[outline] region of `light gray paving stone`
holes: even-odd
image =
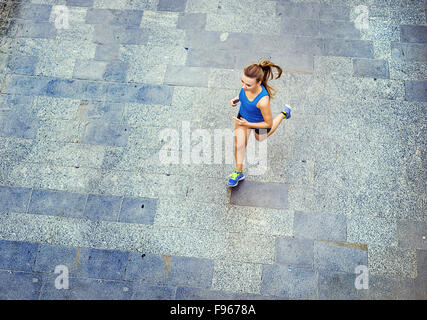
[[[391,247],[374,245],[370,245],[368,249],[368,268],[370,274],[385,275],[396,277],[402,277],[415,278],[417,274],[416,265],[416,253],[415,249],[406,249],[395,247]]]
[[[427,71],[427,62],[403,61],[391,61],[389,65],[390,79],[409,80],[421,80],[425,79],[425,75]]]
[[[347,236],[346,231],[346,218],[344,215],[340,215],[323,213],[309,213],[297,211],[294,214],[294,236],[297,238],[304,238],[320,240],[341,241],[345,241]]]
[[[208,85],[208,82],[210,70],[209,68],[194,67],[176,66],[168,66],[165,74],[164,83],[169,85],[192,86],[202,86],[204,87]]]
[[[427,222],[417,222],[413,221],[397,220],[397,234],[398,246],[404,248],[408,248],[427,249]]]
[[[314,241],[314,267],[316,270],[320,270],[341,271],[349,273],[354,273],[357,267],[362,265],[367,266],[368,262],[368,252],[365,251],[358,248],[343,246],[334,243]]]
[[[387,61],[383,60],[367,59],[353,59],[353,68],[355,76],[370,77],[377,78],[389,78],[389,74],[388,65]]]
[[[396,221],[392,220],[385,219],[379,218],[372,218],[364,217],[352,216],[347,218],[347,241],[351,242],[372,244],[388,246],[397,246],[397,232]]]
[[[260,293],[262,267],[261,264],[255,264],[219,261],[215,261],[214,266],[214,270],[212,282],[212,289],[231,292]]]
[[[272,264],[274,260],[275,237],[270,235],[249,234],[243,233],[227,233],[226,238],[227,246],[225,252],[225,259],[228,261],[236,261],[252,263]]]
[[[313,69],[314,73],[319,74],[337,74],[345,76],[350,76],[352,73],[352,62],[351,58],[344,57],[314,56],[314,65]]]
[[[415,300],[415,292],[414,283],[413,279],[409,278],[397,277],[391,277],[379,275],[369,275],[368,289],[363,289],[357,290],[357,299],[366,300]]]

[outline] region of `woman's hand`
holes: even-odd
[[[230,103],[233,107],[236,106],[239,101],[240,101],[238,97],[236,97],[232,99],[231,98]]]
[[[233,117],[233,121],[238,125],[243,126],[247,126],[249,122],[245,119],[244,118],[238,119],[237,117]]]

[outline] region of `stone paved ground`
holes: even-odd
[[[426,137],[427,1],[407,0],[63,0],[1,0],[0,103],[0,299],[10,299],[427,299]],[[234,163],[196,165],[182,162],[166,165],[159,162],[159,152],[165,144],[164,128],[179,130],[189,124],[192,129],[231,129],[237,110],[227,102],[238,93],[243,66],[265,57],[284,68],[283,77],[270,83],[278,92],[271,105],[275,115],[286,102],[292,106],[293,114],[268,140],[268,171],[262,175],[249,173],[233,193],[224,186]],[[357,266],[368,266],[369,289],[355,289]],[[56,289],[54,280],[65,272],[54,268],[60,265],[68,267],[69,289]],[[57,5],[67,6],[69,28],[61,28],[65,24]],[[368,29],[358,24],[365,11],[356,11],[361,4],[368,14]],[[183,150],[184,144],[170,145],[170,152]],[[255,143],[252,135],[248,148]]]

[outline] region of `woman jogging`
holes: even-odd
[[[276,68],[277,72],[276,79],[280,78],[282,71],[280,67],[269,61],[265,60],[258,64],[251,64],[245,67],[241,80],[242,88],[237,96],[229,102],[234,108],[240,100],[241,104],[237,117],[232,117],[235,124],[235,151],[236,169],[229,177],[227,185],[232,187],[237,186],[238,182],[244,179],[243,168],[243,161],[249,135],[254,128],[255,130],[255,137],[258,141],[262,141],[272,134],[278,127],[284,119],[289,119],[291,116],[289,107],[285,105],[283,111],[273,119],[270,103],[270,99],[274,99],[272,91],[277,91],[268,85],[268,80],[273,78],[273,73],[272,68]]]

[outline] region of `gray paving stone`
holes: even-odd
[[[203,259],[188,257],[172,256],[170,264],[170,272],[168,282],[169,283],[174,286],[184,286],[204,288],[210,288],[212,284],[213,268],[214,268],[213,261],[208,259]]]
[[[163,286],[149,286],[151,285],[133,283],[133,294],[131,298],[133,300],[173,300],[175,295],[176,288]]]
[[[263,265],[262,274],[261,294],[287,297],[293,299],[317,299],[317,286],[316,273],[314,270],[297,268],[289,268],[285,266],[273,265],[271,266],[267,265]]]
[[[88,9],[86,17],[86,24],[107,24],[116,25],[133,26],[137,27],[140,25],[143,11],[137,10],[118,10],[98,9],[92,8]]]
[[[132,295],[132,283],[121,281],[102,280],[70,277],[69,280],[69,289],[56,289],[54,284],[57,275],[48,275],[43,278],[45,283],[41,290],[40,296],[40,300],[129,300]]]
[[[417,250],[417,277],[415,280],[415,289],[416,299],[423,299],[423,300],[427,299],[427,251],[425,250]]]
[[[0,268],[4,269],[20,271],[32,271],[35,261],[38,247],[37,243],[24,242],[10,241],[0,240]]]
[[[296,211],[294,214],[294,234],[295,238],[304,238],[320,240],[341,241],[345,241],[347,236],[346,231],[346,217],[343,215],[320,213],[308,213],[300,211]]]
[[[332,5],[320,3],[319,8],[319,19],[322,20],[342,20],[346,21],[350,20],[350,15],[351,7],[348,6]]]
[[[84,217],[93,220],[112,221],[116,221],[119,214],[120,207],[123,197],[92,194],[89,194],[87,200],[84,211]]]
[[[415,292],[414,283],[413,279],[407,278],[399,278],[376,275],[369,274],[369,280],[368,284],[369,288],[357,290],[358,295],[357,299],[366,300],[415,300]]]
[[[413,101],[426,102],[427,100],[427,81],[405,81],[405,89],[406,93],[405,97],[407,101]]]
[[[179,15],[177,26],[178,29],[193,30],[202,30],[205,28],[206,24],[206,14],[204,13],[183,13]]]
[[[92,7],[94,2],[94,0],[67,0],[66,3],[67,6],[71,6],[88,7]]]
[[[125,271],[129,253],[115,250],[102,250],[90,248],[82,248],[80,251],[80,256],[78,270],[79,277],[90,278],[116,280],[124,280]]]
[[[289,17],[304,19],[319,19],[320,5],[321,4],[312,2],[306,3],[293,3],[285,1],[278,1],[276,9],[276,13],[278,16]]]
[[[413,221],[397,220],[397,233],[398,247],[407,248],[427,249],[427,222],[417,222]]]
[[[365,59],[353,59],[353,67],[355,76],[369,77],[378,78],[389,78],[389,74],[388,65],[387,61],[383,60]]]
[[[392,42],[391,45],[392,54],[392,58],[397,61],[403,60],[404,61],[414,61],[427,62],[427,44],[409,43],[404,43]]]
[[[33,214],[38,214],[59,216],[82,217],[87,195],[60,191],[56,190],[52,190],[34,189],[32,192],[28,210],[28,213]]]
[[[40,244],[38,247],[38,251],[33,269],[33,271],[37,272],[50,273],[54,273],[57,266],[66,266],[68,269],[69,275],[75,276],[76,274],[78,262],[77,257],[79,254],[78,248],[74,247],[64,246],[60,246],[44,244]]]
[[[26,213],[27,209],[28,202],[30,198],[31,189],[27,188],[18,187],[0,186],[0,196],[1,202],[0,200],[1,205],[0,210],[2,212],[19,212]]]
[[[425,26],[400,25],[400,38],[401,42],[422,43],[427,43],[427,27]]]
[[[106,69],[107,63],[103,61],[92,61],[88,60],[88,61],[77,60],[75,66],[73,77],[74,78],[78,79],[82,79],[99,80],[103,79],[103,75]]]
[[[96,48],[95,60],[114,60],[119,59],[119,49],[120,45],[118,44],[98,44]]]
[[[207,86],[209,77],[210,69],[208,68],[195,67],[177,66],[168,66],[165,74],[164,83],[169,85],[192,86]]]
[[[157,199],[145,198],[134,198],[124,197],[122,202],[118,221],[123,222],[134,223],[153,224],[156,211],[157,207]]]
[[[176,295],[175,299],[178,300],[235,300],[236,293],[215,290],[211,290],[196,288],[181,287],[177,287],[176,291]]]
[[[360,30],[356,28],[353,22],[344,21],[328,20],[320,20],[319,25],[319,36],[323,38],[355,39],[360,39]]]
[[[280,209],[288,209],[287,198],[287,185],[283,184],[272,184],[249,181],[241,181],[240,184],[231,191],[230,203],[236,205],[259,207],[264,207]]]
[[[187,0],[159,0],[157,9],[160,11],[168,11],[179,12],[183,12],[186,7],[186,4]]]
[[[308,20],[308,19],[301,21],[300,19],[296,19],[288,18],[284,17],[282,20],[280,33],[286,35],[293,35],[306,36],[315,37],[319,35],[319,20]]]
[[[320,242],[316,241],[314,244],[314,266],[316,270],[320,270],[341,271],[349,273],[354,273],[356,268],[361,265],[368,266],[368,252],[354,248],[337,245],[332,243],[324,242]]]
[[[129,260],[126,269],[125,280],[132,281],[140,281],[145,284],[149,284],[153,285],[162,286],[166,285],[168,274],[168,270],[166,267],[167,258],[164,256],[148,253],[137,253],[133,252],[129,254]]]
[[[186,65],[194,67],[207,67],[226,68],[233,69],[235,65],[236,61],[234,55],[228,51],[224,50],[216,50],[214,53],[210,50],[205,49],[189,48],[188,51],[188,55]]]
[[[80,142],[82,143],[101,144],[113,146],[119,146],[124,147],[127,143],[129,134],[127,130],[127,126],[123,125],[113,124],[100,120],[95,120],[90,122],[89,122],[85,129],[85,133]]]
[[[42,279],[41,275],[37,274],[20,272],[11,272],[4,270],[0,270],[0,280],[2,284],[0,288],[0,299],[5,300],[37,300],[39,296],[42,285]]]
[[[357,300],[357,295],[355,284],[356,274],[346,273],[334,271],[326,271],[320,270],[318,277],[318,281],[319,299],[324,300]]]
[[[323,39],[324,47],[324,51],[322,51],[322,55],[327,56],[341,56],[361,58],[373,58],[373,47],[371,41],[359,40],[337,39]]]
[[[291,266],[305,268],[313,268],[313,240],[304,239],[288,238],[276,238],[276,263]]]

